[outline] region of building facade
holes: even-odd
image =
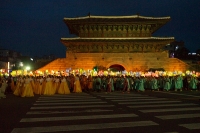
[[[166,45],[170,44],[175,40],[174,37],[153,37],[152,34],[156,32],[160,28],[172,19],[169,17],[146,17],[137,15],[129,16],[92,16],[91,15],[84,17],[68,18],[64,18],[64,22],[68,27],[71,34],[74,34],[78,37],[70,38],[61,38],[61,42],[66,46],[66,58],[57,59],[45,66],[39,69],[40,71],[51,70],[64,71],[69,68],[74,69],[82,68],[83,69],[92,69],[96,66],[102,66],[106,68],[117,65],[122,67],[128,71],[147,71],[150,69],[156,69],[161,68],[167,71],[184,71],[190,68],[188,65],[182,61],[176,58],[169,58],[169,54],[167,50],[165,50]]]

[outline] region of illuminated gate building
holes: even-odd
[[[90,15],[85,17],[68,18],[64,18],[64,21],[68,28],[71,34],[74,34],[78,37],[70,38],[61,38],[61,42],[66,46],[66,58],[60,58],[53,61],[40,69],[41,71],[50,70],[64,71],[69,68],[74,69],[80,68],[85,69],[92,69],[96,66],[101,66],[107,68],[114,67],[123,68],[128,71],[147,71],[150,69],[155,69],[162,68],[167,71],[183,71],[187,70],[188,65],[182,61],[176,58],[169,58],[168,51],[164,50],[164,47],[174,41],[174,37],[153,37],[152,34],[156,32],[160,28],[168,22],[170,21],[170,17],[146,17],[138,15],[128,16],[94,16]]]

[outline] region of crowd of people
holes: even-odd
[[[57,76],[53,75],[41,76],[37,76],[21,75],[12,77],[11,75],[8,77],[0,77],[0,98],[5,98],[7,93],[12,93],[17,96],[24,97],[32,97],[35,95],[45,95],[64,94],[77,93],[94,91],[101,92],[110,93],[114,91],[120,91],[123,93],[129,93],[132,91],[138,91],[142,92],[146,90],[157,91],[180,91],[185,90],[196,91],[200,90],[200,77],[196,77],[191,75],[183,76],[179,75],[173,76],[158,76],[160,77],[152,76],[145,77],[143,76],[138,76],[138,77],[122,75],[120,76],[110,76],[112,75],[104,76],[97,76],[75,75],[71,74],[70,76]]]

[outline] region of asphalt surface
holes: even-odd
[[[162,92],[164,91],[154,92],[149,91],[143,92],[139,92],[123,93],[119,91],[110,93],[101,92],[79,93],[81,94],[73,93],[68,95],[38,96],[23,98],[17,97],[12,94],[8,94],[6,98],[0,100],[0,133],[11,133],[19,132],[17,133],[40,132],[70,132],[74,133],[78,132],[85,133],[105,133],[109,132],[122,133],[126,132],[137,133],[190,133],[188,132],[195,133],[200,132],[200,91],[194,92],[190,91],[174,92]]]

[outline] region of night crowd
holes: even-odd
[[[131,91],[135,91],[142,92],[146,90],[155,91],[181,91],[185,90],[190,91],[196,91],[200,90],[200,77],[196,77],[191,75],[183,76],[179,75],[173,76],[158,76],[160,77],[150,76],[146,77],[142,76],[135,77],[123,75],[119,76],[97,76],[75,75],[71,74],[70,76],[57,76],[53,75],[41,76],[33,76],[25,75],[13,76],[3,77],[5,76],[0,77],[0,98],[6,98],[6,94],[13,94],[20,97],[32,97],[35,95],[43,95],[66,94],[74,93],[89,92],[94,92],[92,91],[100,92],[111,93],[115,91],[120,91],[123,93],[130,93]]]

